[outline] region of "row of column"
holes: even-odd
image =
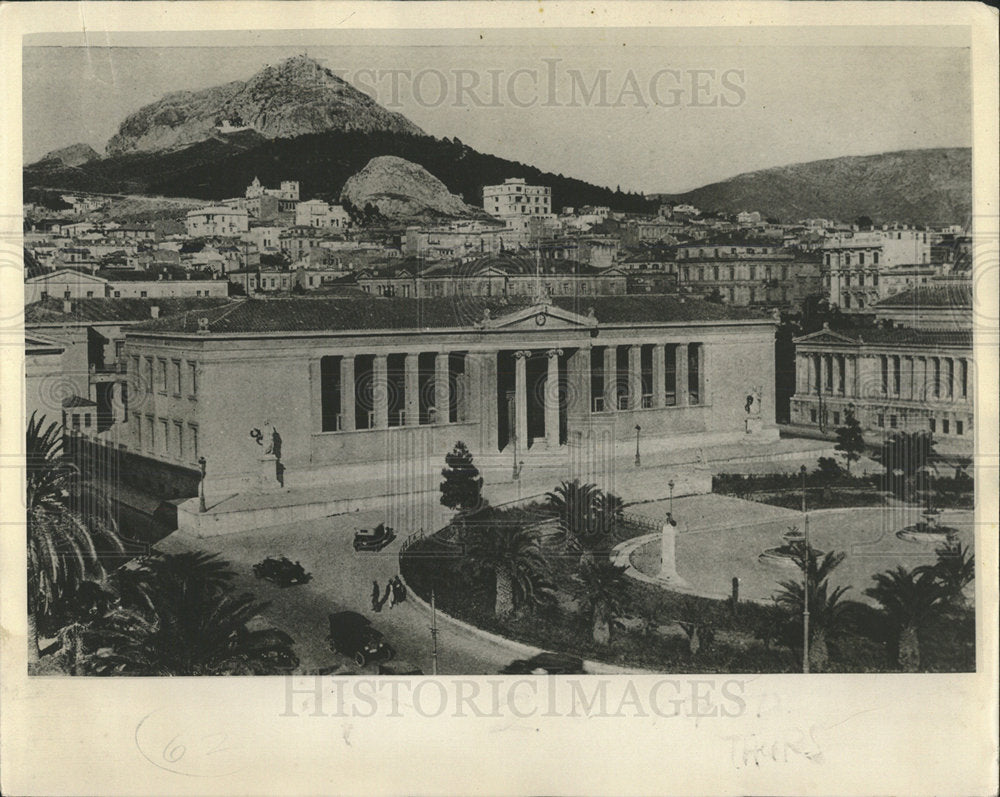
[[[388,354],[374,354],[372,369],[372,419],[370,428],[380,429],[389,427],[389,399]],[[356,371],[354,355],[342,355],[340,359],[339,387],[340,391],[340,406],[338,431],[354,431],[356,427]],[[403,384],[404,388],[402,426],[420,426],[420,391],[419,352],[409,352],[404,355]],[[434,393],[435,423],[448,423],[451,398],[449,352],[436,352],[434,363]]]
[[[604,411],[614,411],[620,409],[634,410],[643,408],[642,353],[642,344],[632,344],[628,348],[627,407],[619,407],[619,390],[617,356],[618,346],[604,347],[603,358]],[[686,406],[690,403],[704,403],[705,347],[701,344],[697,344],[699,384],[696,401],[691,402],[688,388],[689,376],[688,367],[689,343],[671,344],[675,351],[675,405]],[[655,342],[652,346],[652,387],[650,402],[651,408],[662,408],[666,406],[666,344]]]
[[[904,355],[884,355],[866,356],[815,353],[797,355],[797,392],[808,395],[819,393],[856,397],[892,396],[908,400],[944,399],[949,400],[967,400],[969,390],[969,367],[967,358],[936,357]]]

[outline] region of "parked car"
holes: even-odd
[[[256,577],[265,579],[284,587],[307,583],[311,578],[311,574],[307,573],[299,562],[292,562],[282,555],[281,557],[269,557],[253,566],[253,571]]]
[[[502,670],[499,674],[585,674],[582,658],[566,654],[544,652],[526,660],[515,660]]]
[[[385,526],[382,522],[372,530],[362,529],[356,531],[353,544],[355,551],[379,551],[391,543],[396,536],[393,528]]]
[[[352,658],[358,666],[362,667],[371,662],[388,661],[395,657],[395,651],[379,631],[375,629],[367,618],[355,612],[345,611],[329,615],[329,645],[334,652]]]

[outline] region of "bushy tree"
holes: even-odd
[[[623,512],[623,500],[615,494],[603,492],[593,484],[575,480],[565,481],[545,495],[549,508],[559,516],[568,532],[586,552],[607,551],[616,536]]]
[[[625,605],[628,582],[624,567],[620,567],[607,558],[600,557],[583,561],[578,574],[577,598],[590,616],[593,642],[600,644],[606,644],[610,642],[617,616],[621,614]]]
[[[865,594],[879,603],[893,631],[896,650],[896,657],[901,668],[907,672],[918,672],[921,667],[919,630],[938,613],[947,599],[947,593],[931,570],[908,570],[901,565],[872,577],[876,585],[865,590]]]
[[[936,548],[936,562],[932,565],[924,565],[916,569],[916,574],[930,573],[935,579],[944,592],[946,601],[956,607],[961,608],[967,605],[964,590],[975,578],[975,558],[970,547],[961,543],[956,537],[953,536]]]
[[[809,662],[811,671],[821,672],[827,668],[829,659],[827,637],[841,628],[849,604],[842,599],[849,587],[830,588],[829,577],[847,556],[843,553],[828,552],[820,558],[819,552],[811,547],[807,549],[803,541],[793,545],[792,559],[804,576],[803,581],[791,580],[780,582],[781,590],[775,597],[776,604],[784,610],[792,621],[801,621],[804,612],[806,591],[807,589],[810,618],[810,635]]]
[[[837,442],[834,449],[841,452],[845,455],[847,470],[850,474],[851,463],[858,461],[865,450],[865,445],[861,425],[857,418],[853,409],[848,408],[845,412],[844,425],[836,429]]]
[[[473,461],[473,457],[464,442],[458,441],[445,458],[446,466],[441,473],[444,480],[440,484],[440,503],[444,506],[457,511],[462,514],[467,514],[482,508],[485,502],[482,495],[483,479]]]
[[[466,550],[466,565],[474,577],[491,579],[494,590],[494,617],[505,621],[519,608],[530,609],[551,598],[550,569],[541,547],[537,532],[519,525],[491,525],[474,527],[471,532]]]

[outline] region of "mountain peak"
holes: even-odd
[[[286,138],[327,131],[393,132],[420,135],[423,131],[401,115],[384,109],[369,96],[359,91],[314,59],[302,54],[265,67],[249,79],[198,91],[173,92],[133,113],[123,121],[117,134],[110,139],[106,148],[109,155],[170,149],[210,139],[235,129],[252,129],[267,138]]]

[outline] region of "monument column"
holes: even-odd
[[[687,406],[689,402],[688,369],[688,343],[681,343],[676,345],[675,364],[675,382],[676,406]]]
[[[642,409],[642,395],[643,391],[641,367],[641,345],[630,345],[628,353],[628,389],[629,393],[628,404],[629,409]]]
[[[419,386],[418,353],[410,352],[405,354],[404,365],[404,380],[405,384],[404,391],[405,426],[418,426],[420,422],[419,403]]]
[[[612,345],[604,347],[603,359],[604,381],[604,395],[605,411],[615,411],[618,409],[617,396],[617,347]]]
[[[911,356],[905,356],[903,361],[904,365],[903,370],[901,392],[901,397],[911,401],[914,397],[914,387],[913,383],[914,375],[914,358]]]
[[[529,445],[527,415],[527,380],[526,361],[530,355],[530,351],[522,350],[514,352],[515,368],[515,433],[521,452],[525,451]]]
[[[451,398],[450,383],[449,352],[437,352],[435,359],[435,399],[436,423],[445,424],[450,422],[450,402]]]
[[[553,449],[559,447],[560,415],[559,357],[563,354],[563,349],[549,349],[547,353],[547,373],[544,394],[545,435],[547,447]]]
[[[341,424],[340,429],[344,431],[351,431],[355,429],[355,360],[354,355],[343,355],[340,362],[340,406]]]
[[[383,429],[388,428],[388,389],[387,354],[375,354],[373,363],[372,384],[372,398],[373,420],[372,428]]]
[[[652,350],[652,405],[656,408],[661,408],[665,406],[665,348],[663,344],[654,344]]]
[[[472,383],[478,387],[479,405],[479,416],[483,450],[492,454],[497,453],[499,445],[498,438],[497,353],[492,351],[469,355],[475,363],[477,379]]]

